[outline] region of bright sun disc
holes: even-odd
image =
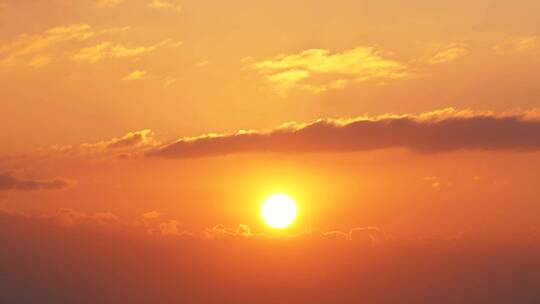
[[[293,199],[286,195],[282,194],[276,194],[267,198],[264,202],[261,209],[261,213],[264,220],[268,225],[274,228],[283,228],[289,226],[295,219],[297,215],[297,210],[296,205]]]

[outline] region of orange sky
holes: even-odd
[[[538,167],[540,39],[536,13],[540,7],[537,1],[413,1],[406,4],[392,1],[174,1],[170,0],[32,1],[0,1],[0,72],[3,140],[0,149],[0,207],[25,214],[56,214],[61,208],[90,213],[109,212],[132,222],[148,212],[156,212],[163,221],[176,220],[180,230],[197,231],[220,224],[234,227],[245,223],[256,232],[269,232],[258,216],[259,203],[268,195],[280,191],[295,197],[301,214],[289,233],[313,229],[346,231],[354,227],[377,226],[391,234],[410,236],[438,234],[457,235],[470,230],[502,232],[516,219],[532,231],[539,220],[535,171]]]
[[[76,0],[0,0],[0,257],[0,303],[163,303],[320,303],[539,304],[540,260],[540,39],[539,0],[391,0]],[[262,221],[261,203],[278,192],[296,200],[297,218],[291,225],[279,230]]]

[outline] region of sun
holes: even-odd
[[[267,198],[262,205],[261,214],[266,224],[274,228],[284,228],[292,224],[295,219],[297,215],[297,208],[295,203],[293,199],[288,196],[284,194],[274,194]]]

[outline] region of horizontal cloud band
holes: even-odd
[[[174,143],[162,146],[147,153],[148,156],[179,158],[211,156],[244,153],[268,152],[289,153],[332,152],[345,152],[393,148],[405,148],[425,153],[432,153],[463,149],[474,150],[535,150],[540,148],[540,120],[528,119],[523,115],[514,115],[498,116],[491,114],[476,114],[468,112],[456,112],[452,108],[420,115],[384,116],[373,118],[362,118],[351,120],[321,120],[308,124],[291,123],[273,130],[261,131],[243,131],[232,134],[208,135],[192,138],[182,138]]]
[[[26,191],[35,190],[56,190],[63,189],[69,186],[69,183],[66,181],[61,179],[45,180],[37,180],[19,179],[6,173],[0,173],[0,191],[7,190],[22,190]]]

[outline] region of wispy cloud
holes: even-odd
[[[117,6],[122,3],[126,1],[124,0],[96,0],[94,4],[96,8],[109,8]]]
[[[429,63],[434,64],[439,64],[454,61],[462,57],[466,56],[469,52],[467,48],[462,46],[457,46],[448,48],[439,51],[429,59]]]
[[[56,190],[63,189],[69,186],[69,182],[63,179],[41,180],[28,179],[24,179],[18,178],[10,174],[6,173],[0,173],[0,191],[7,190],[21,190],[25,191],[38,190]]]
[[[72,57],[73,60],[78,61],[94,63],[109,58],[124,58],[133,57],[152,52],[169,44],[172,40],[165,40],[155,44],[147,46],[141,46],[129,47],[119,43],[105,42],[78,50]]]
[[[182,9],[181,5],[175,2],[176,1],[164,0],[152,0],[148,5],[149,8],[161,10],[166,9],[171,9],[180,12]]]
[[[46,66],[63,53],[60,49],[62,45],[72,42],[82,42],[100,35],[126,30],[126,27],[120,28],[113,28],[97,29],[87,24],[76,24],[65,26],[56,27],[46,30],[44,33],[35,35],[23,34],[10,42],[0,45],[0,67],[5,66],[17,66],[40,67]]]
[[[147,72],[145,71],[139,70],[137,70],[125,76],[122,80],[127,81],[141,80],[142,79],[146,76]]]
[[[389,58],[388,54],[373,47],[359,47],[334,54],[328,49],[311,49],[295,54],[285,54],[250,64],[252,68],[261,74],[281,92],[285,92],[294,89],[304,89],[319,92],[346,86],[350,81],[364,81],[372,79],[392,79],[405,77],[409,74],[407,65]]]
[[[498,53],[521,52],[525,52],[533,50],[540,48],[540,36],[536,35],[529,36],[525,36],[509,38],[502,42],[497,44],[493,48],[493,50]]]

